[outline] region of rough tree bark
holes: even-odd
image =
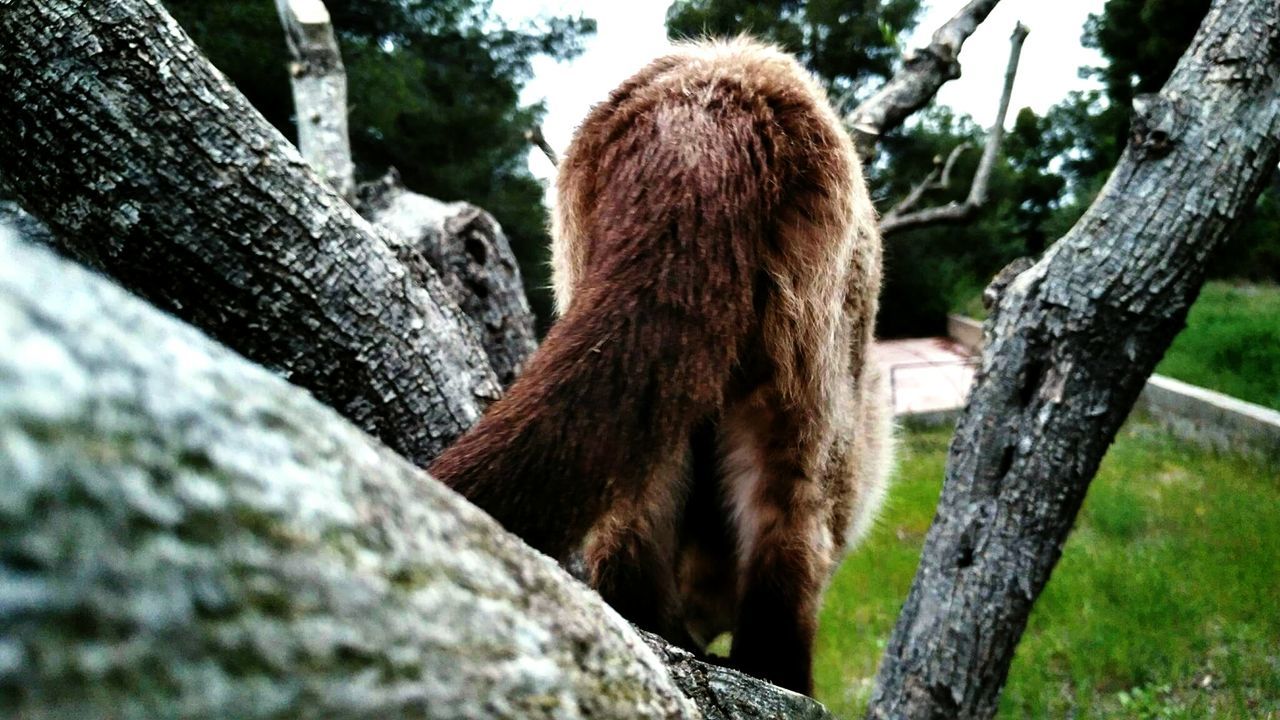
[[[480,340],[500,384],[510,385],[536,346],[535,322],[525,294],[517,260],[495,218],[469,203],[446,203],[408,191],[393,168],[381,180],[366,184],[355,189],[348,131],[347,78],[329,14],[322,0],[276,0],[277,8],[292,56],[291,81],[299,123],[299,151],[364,217],[390,233],[386,238],[397,256],[424,286],[437,274],[449,289],[451,298],[461,307],[468,325]]]
[[[474,333],[479,338],[497,378],[504,387],[512,383],[537,345],[534,317],[525,294],[517,260],[496,219],[482,209],[465,202],[446,203],[407,190],[393,169],[378,181],[360,186],[358,208],[362,215],[390,233],[393,248],[407,267],[416,272],[425,261],[441,277],[454,300],[458,303]]]
[[[1095,470],[1154,367],[1179,329],[1203,282],[1208,256],[1222,245],[1236,219],[1251,205],[1280,157],[1280,6],[1273,0],[1215,0],[1199,33],[1161,93],[1140,102],[1129,145],[1106,186],[1082,220],[1032,267],[1008,280],[986,325],[986,348],[977,382],[952,443],[941,501],[926,541],[921,564],[886,653],[868,714],[869,718],[985,718],[993,716],[1013,653],[1035,600],[1048,580]]]
[[[155,718],[679,718],[699,715],[642,639],[600,599],[462,499],[304,393],[107,282],[40,249],[0,235],[0,435],[0,703],[0,716],[28,718],[150,717]]]
[[[914,210],[927,191],[948,188],[952,167],[959,155],[969,144],[963,144],[954,149],[941,168],[937,168],[902,201],[882,217],[879,224],[882,235],[887,236],[915,228],[941,224],[956,224],[968,222],[987,204],[989,197],[989,182],[1002,146],[1005,133],[1005,123],[1022,48],[1029,31],[1023,24],[1017,23],[1011,38],[1011,48],[1001,95],[994,122],[989,130],[984,148],[967,197],[963,202],[953,202],[946,205]]]
[[[903,59],[904,66],[879,90],[846,116],[845,122],[853,131],[855,143],[863,157],[872,157],[876,144],[883,135],[896,128],[908,117],[929,103],[944,83],[960,76],[959,52],[966,40],[998,4],[999,0],[971,0],[954,16],[934,33],[928,45],[910,52]]]
[[[7,229],[28,240],[47,245],[53,245],[54,241],[46,226],[15,202],[11,201],[0,201],[0,231]],[[0,187],[4,183],[0,181]]]
[[[292,60],[289,69],[295,108],[299,151],[340,196],[349,201],[353,200],[355,189],[354,170],[348,130],[347,81],[341,55],[327,9],[321,0],[276,0],[276,5]]]
[[[423,465],[478,418],[483,401],[501,392],[485,356],[445,287],[430,269],[411,273],[398,259],[383,237],[317,178],[296,152],[210,64],[155,0],[3,0],[0,9],[0,164],[8,190],[51,227],[63,251],[104,270],[132,289],[304,387],[415,462]]]

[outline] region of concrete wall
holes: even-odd
[[[983,344],[983,336],[982,323],[972,318],[954,314],[949,314],[947,321],[948,335],[956,342],[975,354],[980,354]]]
[[[1280,412],[1201,387],[1192,385],[1162,375],[1152,375],[1134,408],[1145,413],[1176,436],[1192,441],[1235,452],[1259,453],[1280,459]],[[975,353],[980,353],[982,346],[982,325],[977,320],[952,314],[948,319],[948,331],[952,339]]]
[[[1280,459],[1280,412],[1197,386],[1159,375],[1152,375],[1135,406],[1180,437],[1207,444],[1220,449],[1242,452],[1257,452]]]

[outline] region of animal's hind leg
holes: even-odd
[[[676,559],[677,525],[685,489],[683,461],[655,470],[642,496],[618,501],[603,520],[593,529],[586,546],[585,557],[589,582],[613,608],[638,627],[660,635],[672,642],[688,647],[692,645],[684,630],[677,593],[674,566]]]
[[[771,402],[738,407],[725,417],[723,430],[726,476],[741,558],[738,609],[730,661],[737,668],[797,692],[812,693],[812,651],[821,591],[829,572],[832,540],[825,524],[824,504],[815,467],[821,436],[812,425],[814,418]]]

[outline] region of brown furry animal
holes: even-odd
[[[589,113],[560,166],[553,261],[559,320],[506,396],[430,470],[538,549],[561,559],[584,543],[592,584],[632,622],[689,646],[700,647],[724,630],[733,630],[731,664],[786,687],[811,692],[810,658],[820,594],[846,547],[865,530],[883,494],[889,458],[889,411],[880,375],[868,358],[880,279],[880,243],[874,214],[852,144],[821,90],[790,56],[747,40],[682,46],[644,68]]]

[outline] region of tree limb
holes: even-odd
[[[530,130],[526,131],[526,139],[532,144],[540,150],[553,166],[558,166],[559,160],[556,152],[546,139],[541,126],[536,126]]]
[[[299,152],[338,193],[349,202],[353,199],[355,190],[354,169],[348,131],[347,78],[329,14],[322,0],[275,0],[292,61],[289,68],[295,107]]]
[[[909,116],[929,103],[943,84],[960,76],[959,54],[963,44],[995,7],[999,0],[972,0],[935,32],[927,46],[908,53],[904,58],[904,66],[879,90],[846,116],[845,121],[853,132],[855,142],[861,157],[870,157],[879,138],[896,128]]]
[[[393,168],[380,180],[360,187],[358,211],[372,222],[390,232],[388,239],[397,256],[425,287],[436,275],[443,280],[476,337],[480,340],[501,385],[509,386],[536,345],[534,318],[525,295],[517,261],[495,218],[482,210],[466,203],[448,204],[408,191]],[[299,125],[299,149],[306,160],[350,203],[357,204],[354,171],[348,134],[347,79],[327,8],[321,0],[275,0],[293,60],[290,73]],[[428,263],[435,273],[423,271]]]
[[[982,368],[953,440],[940,504],[925,542],[921,564],[881,665],[868,718],[987,718],[994,715],[1015,647],[1034,602],[1048,580],[1096,469],[1152,370],[1181,326],[1204,280],[1208,260],[1256,198],[1280,158],[1280,6],[1270,0],[1215,0],[1200,30],[1161,93],[1144,103],[1128,146],[1103,191],[1079,223],[1035,264],[1006,285],[987,324]]]
[[[0,584],[0,716],[32,719],[77,717],[234,718],[666,718],[703,717],[828,717],[815,702],[728,670],[704,665],[650,637],[645,641],[597,596],[462,499],[302,392],[109,283],[42,250],[0,234],[0,360]],[[667,656],[680,680],[679,688],[661,662]]]
[[[924,180],[920,183],[882,218],[882,224],[887,218],[901,217],[917,205],[925,193],[950,189],[952,171],[955,164],[962,153],[972,147],[971,143],[965,142],[953,148],[944,161],[939,157],[935,157],[935,166]]]
[[[201,54],[156,0],[11,0],[0,14],[0,74],[0,161],[9,190],[53,231],[61,250],[107,272],[134,291],[301,385],[416,463],[425,464],[480,416],[483,401],[501,392],[479,342],[435,272],[410,273],[383,237],[319,180],[304,161]]]
[[[443,280],[482,345],[498,379],[504,387],[512,383],[537,345],[534,319],[525,294],[517,260],[497,221],[484,210],[465,202],[445,203],[407,190],[394,168],[378,181],[362,185],[358,191],[360,214],[390,232],[393,248],[406,267],[417,274],[428,263]]]
[[[719,665],[710,664],[697,659],[689,652],[668,644],[656,635],[641,631],[643,639],[664,663],[677,686],[699,706],[705,720],[835,720],[825,707],[810,698],[763,682],[755,678]]]
[[[964,202],[908,212],[928,190],[947,188],[952,167],[960,152],[969,146],[966,142],[952,151],[941,174],[942,182],[932,183],[937,170],[880,220],[880,229],[883,236],[935,224],[955,224],[969,222],[987,202],[990,178],[1002,145],[1005,132],[1004,128],[1022,48],[1029,30],[1018,22],[1011,37],[1011,48],[1002,91],[994,124],[990,128],[983,152],[968,195]]]

